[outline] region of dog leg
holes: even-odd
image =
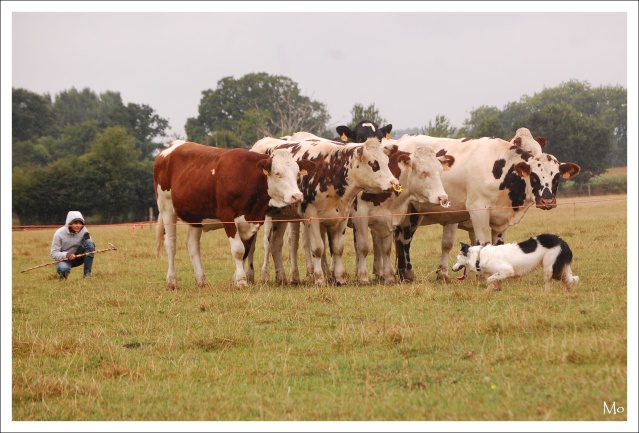
[[[501,281],[496,281],[489,283],[488,288],[487,286],[486,292],[489,293],[501,291]]]
[[[567,265],[564,270],[564,271],[562,275],[562,280],[565,286],[567,291],[569,292],[575,287],[576,287],[579,281],[579,277],[573,275],[571,269],[569,265]]]

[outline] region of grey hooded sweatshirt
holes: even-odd
[[[79,232],[74,233],[70,230],[69,225],[76,220],[80,220],[84,225],[85,221],[80,211],[69,211],[66,218],[65,226],[59,228],[54,234],[50,254],[54,260],[61,260],[67,258],[70,253],[75,254],[84,241],[85,237],[90,238],[89,231],[83,226]]]

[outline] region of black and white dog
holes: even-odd
[[[451,269],[456,272],[465,267],[464,276],[471,270],[486,277],[489,284],[487,291],[501,291],[501,281],[507,278],[522,276],[527,274],[539,266],[543,268],[544,275],[545,289],[550,290],[552,279],[561,280],[569,291],[576,286],[579,280],[579,276],[573,276],[570,265],[572,261],[573,255],[567,243],[558,236],[551,234],[542,234],[522,242],[497,245],[473,246],[463,243],[455,264]]]

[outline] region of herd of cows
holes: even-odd
[[[272,257],[278,284],[301,283],[297,260],[298,243],[301,237],[306,260],[306,276],[316,285],[348,283],[342,257],[347,227],[353,228],[356,256],[356,275],[358,284],[370,284],[366,258],[370,251],[369,230],[373,241],[373,276],[386,284],[415,280],[415,274],[410,259],[411,242],[419,225],[442,225],[441,257],[437,272],[437,279],[448,279],[448,259],[458,228],[466,230],[473,245],[503,244],[507,227],[519,223],[530,206],[548,210],[556,208],[556,194],[560,178],[568,179],[578,174],[581,168],[575,163],[561,163],[552,155],[544,153],[545,138],[533,136],[527,128],[520,128],[510,141],[498,138],[454,139],[407,134],[396,140],[391,138],[391,124],[380,128],[375,123],[364,121],[353,129],[343,126],[337,128],[338,138],[330,140],[302,131],[282,138],[266,137],[256,142],[251,149],[224,149],[178,140],[160,153],[154,163],[154,187],[159,211],[157,238],[158,255],[163,244],[168,257],[167,289],[177,289],[176,261],[176,226],[178,219],[188,223],[186,243],[193,266],[197,287],[208,286],[201,262],[200,241],[203,231],[225,229],[235,263],[234,284],[241,287],[255,281],[253,257],[258,230],[264,224],[264,258],[260,278],[264,283],[270,279],[269,263]],[[287,279],[282,256],[285,232],[289,234],[290,271]],[[393,243],[396,251],[396,261],[391,260]],[[326,249],[327,242],[330,255],[329,265]]]

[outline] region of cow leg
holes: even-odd
[[[288,224],[288,235],[289,255],[290,269],[289,273],[290,279],[290,284],[295,285],[300,284],[298,257],[299,242],[301,225],[299,221],[293,221]]]
[[[177,290],[177,279],[175,265],[176,243],[177,238],[176,233],[177,216],[172,210],[172,202],[167,206],[161,206],[160,211],[161,220],[164,227],[164,246],[167,253],[168,263],[168,269],[166,278],[167,290]],[[159,199],[158,201],[159,205],[161,202]]]
[[[187,232],[186,245],[190,256],[194,271],[196,282],[196,287],[203,288],[208,286],[207,280],[204,274],[201,262],[200,250],[200,243],[202,232],[202,228],[191,225],[188,225]]]
[[[383,237],[378,236],[377,243],[379,244],[380,256],[382,264],[381,272],[381,276],[385,284],[397,284],[398,281],[395,273],[393,267],[391,260],[392,247],[393,241],[393,236],[391,232],[387,236]]]
[[[263,266],[262,264],[260,279],[262,283],[268,283],[270,274],[269,264],[271,253],[271,239],[273,231],[273,225],[272,218],[267,215],[264,222],[264,226],[263,245],[264,251]]]
[[[475,210],[470,213],[472,226],[476,240],[475,245],[485,245],[492,241],[492,231],[490,227],[490,217],[489,210]],[[471,204],[466,206],[470,209],[479,209],[480,206],[475,206]]]
[[[284,239],[288,223],[279,221],[273,223],[273,227],[270,240],[270,251],[273,258],[275,270],[276,283],[283,285],[287,284],[286,275],[283,264],[282,254]]]
[[[308,263],[312,263],[312,274],[314,282],[318,286],[323,286],[325,283],[324,273],[322,269],[322,257],[324,253],[324,241],[321,234],[320,225],[319,221],[309,221],[304,223],[306,227],[305,231],[305,235],[312,260]]]
[[[327,256],[327,249],[332,254],[332,244],[331,246],[332,238],[329,236],[327,239],[327,231],[325,225],[320,225],[320,229],[322,238],[324,245],[324,250],[321,262],[323,271],[328,283],[334,283],[335,281],[334,271],[331,268],[328,263]]]
[[[313,259],[311,251],[310,238],[309,233],[309,224],[302,224],[300,228],[303,247],[305,256],[306,272],[306,277],[308,281],[314,280],[314,268]]]
[[[380,237],[374,232],[372,232],[373,252],[373,274],[377,280],[382,280],[384,277],[384,269],[385,265],[384,261],[386,258],[382,250],[382,242]],[[388,257],[389,262],[389,266],[393,266],[390,263],[390,257]],[[390,239],[393,240],[392,236]]]
[[[404,219],[400,225],[396,227],[394,236],[396,248],[397,266],[398,277],[400,281],[414,281],[415,277],[414,271],[410,262],[410,245],[415,232],[423,220],[423,216],[417,215],[410,215],[409,217]]]
[[[253,258],[257,239],[257,232],[255,236],[250,239],[250,243],[246,260],[245,261],[246,263],[245,270],[248,283],[255,283]]]
[[[345,238],[344,234],[346,229],[347,221],[343,219],[332,231],[328,231],[329,240],[331,248],[332,266],[334,280],[337,285],[344,285],[347,283],[345,269],[343,263],[343,258],[342,258],[344,250]]]
[[[436,280],[440,280],[446,282],[451,282],[448,273],[448,260],[455,241],[458,224],[448,224],[442,227],[441,253],[440,260],[436,273],[437,275]]]
[[[368,230],[368,224],[366,220],[362,218],[356,218],[352,221],[354,236],[354,240],[356,255],[356,276],[359,284],[367,285],[371,283],[368,277],[367,266],[366,262],[369,251],[369,246],[367,230]]]

